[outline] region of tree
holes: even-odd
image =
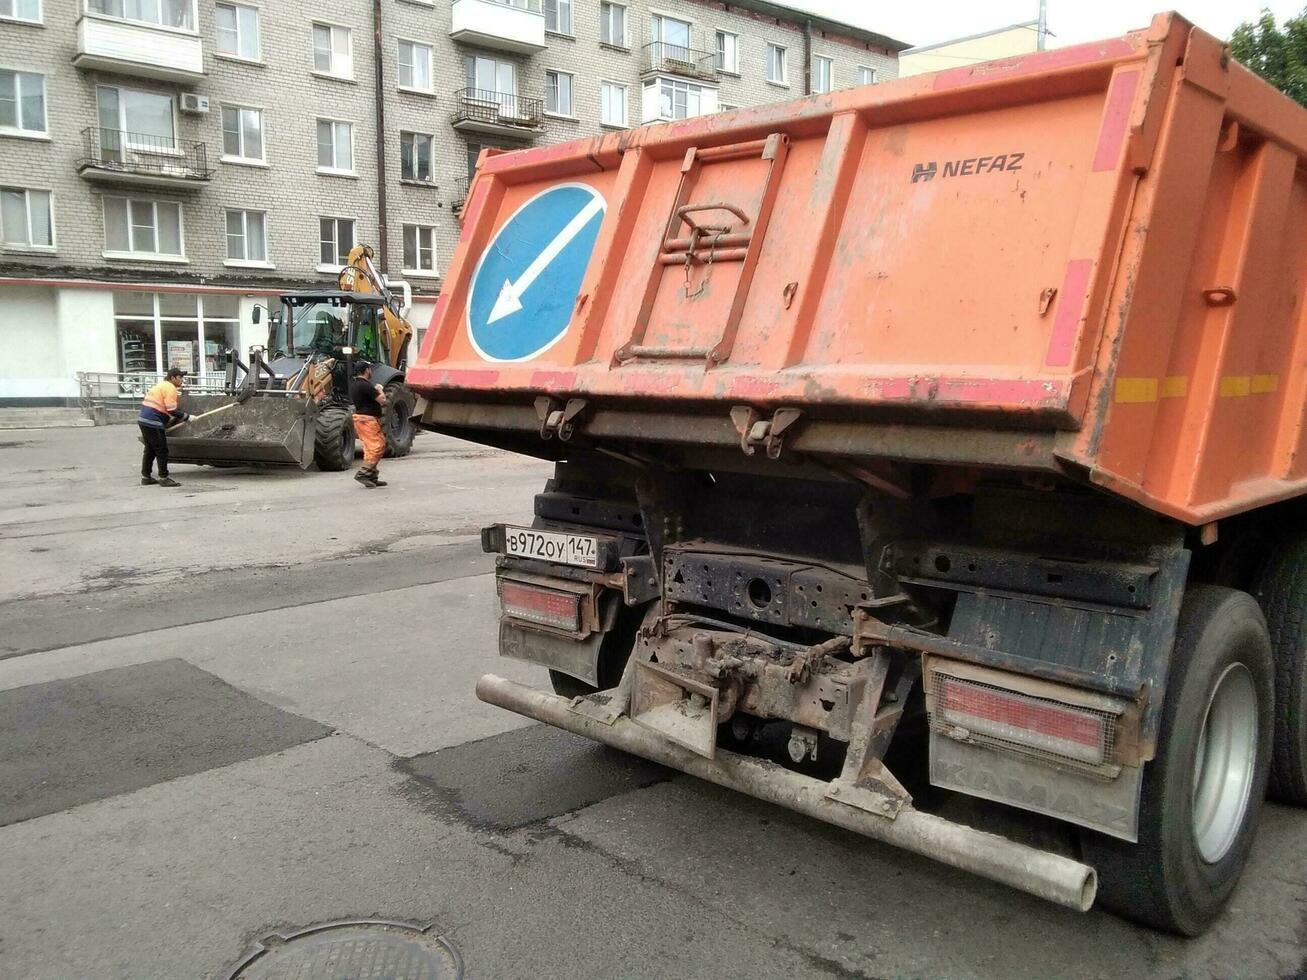
[[[1307,106],[1307,7],[1300,14],[1286,20],[1282,28],[1278,26],[1273,13],[1264,9],[1259,21],[1241,24],[1233,33],[1230,44],[1235,58],[1301,104]]]

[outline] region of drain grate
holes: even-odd
[[[453,946],[441,937],[432,933],[433,925],[373,919],[354,919],[316,925],[292,933],[267,935],[228,975],[226,980],[337,980],[341,978],[382,978],[398,980],[459,980],[463,974],[461,960]]]

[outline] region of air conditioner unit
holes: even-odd
[[[194,114],[208,114],[210,106],[209,97],[193,93],[181,93],[180,108],[182,112]]]

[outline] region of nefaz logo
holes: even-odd
[[[943,164],[942,173],[936,161],[915,164],[911,176],[911,183],[930,181],[939,176],[943,179],[954,177],[963,177],[998,172],[1016,172],[1021,171],[1025,153],[1012,153],[947,161]]]

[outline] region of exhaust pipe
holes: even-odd
[[[478,680],[475,691],[480,700],[837,826],[1006,885],[1073,910],[1086,911],[1093,905],[1097,886],[1096,871],[1086,864],[959,824],[906,806],[892,820],[826,798],[829,784],[785,769],[771,762],[720,750],[712,760],[664,739],[623,716],[610,725],[570,710],[571,701],[488,673]]]

